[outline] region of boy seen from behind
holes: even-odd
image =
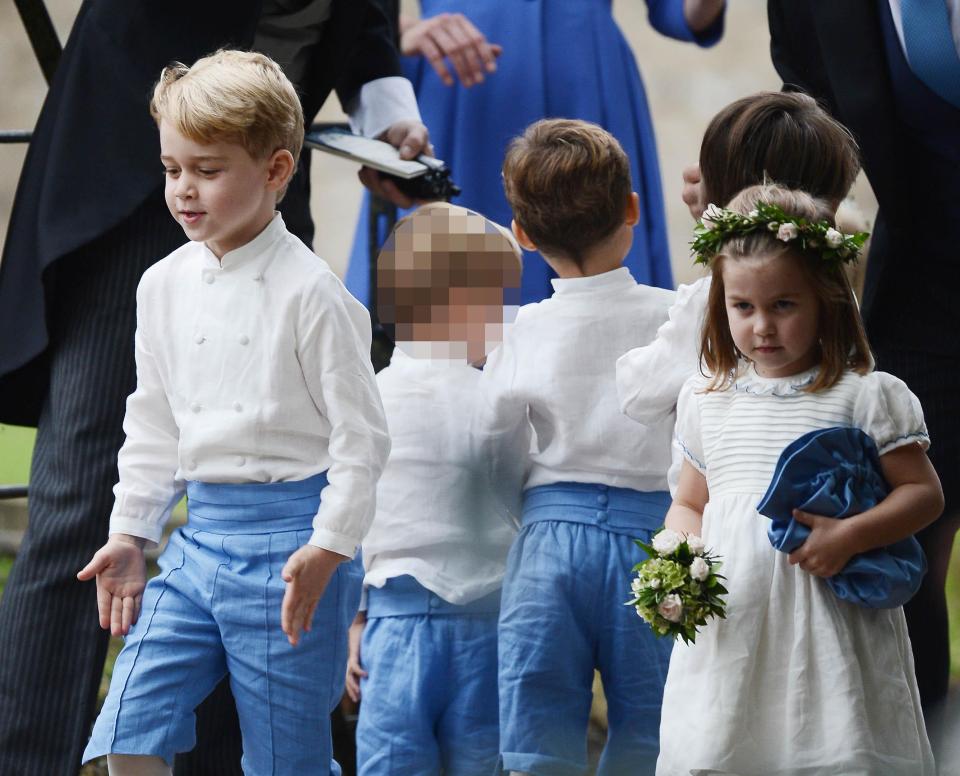
[[[628,160],[616,139],[599,127],[580,120],[546,120],[533,124],[509,147],[503,169],[505,191],[514,213],[513,230],[523,248],[540,251],[557,274],[551,299],[522,307],[502,346],[492,353],[482,376],[476,426],[494,487],[522,526],[510,552],[501,603],[499,657],[501,754],[504,769],[515,773],[560,774],[585,772],[587,764],[586,737],[595,668],[601,673],[608,706],[609,734],[599,774],[652,773],[657,754],[660,707],[671,642],[659,640],[624,602],[628,596],[630,571],[641,556],[632,538],[648,538],[661,525],[670,500],[665,479],[671,456],[672,416],[653,428],[640,428],[620,413],[615,382],[615,360],[627,350],[649,342],[666,318],[674,292],[638,285],[622,263],[641,215],[637,195],[632,192]]]

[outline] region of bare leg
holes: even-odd
[[[111,754],[107,756],[109,776],[171,776],[172,770],[161,757],[155,756],[137,755]]]

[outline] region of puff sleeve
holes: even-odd
[[[687,380],[682,387],[677,402],[677,417],[675,429],[674,448],[679,447],[683,457],[687,460],[702,474],[706,474],[707,468],[702,439],[698,396],[698,392],[703,386],[703,378],[698,375]]]
[[[917,442],[925,449],[929,448],[930,441],[919,400],[899,378],[885,372],[874,372],[864,376],[862,386],[854,407],[854,423],[873,439],[881,455],[904,445]]]

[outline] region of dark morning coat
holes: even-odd
[[[842,2],[835,0],[768,0],[772,60],[785,85],[804,90],[825,104],[832,114],[852,131],[861,146],[863,167],[881,205],[871,244],[863,306],[870,340],[881,356],[885,350],[912,351],[951,357],[960,356],[960,240],[957,235],[960,207],[960,112],[928,90],[907,71],[898,50],[890,47],[891,22],[886,0]]]

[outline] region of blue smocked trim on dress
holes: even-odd
[[[701,473],[705,472],[707,468],[705,462],[703,462],[687,447],[679,436],[674,435],[674,438],[680,446],[685,455],[697,466]]]

